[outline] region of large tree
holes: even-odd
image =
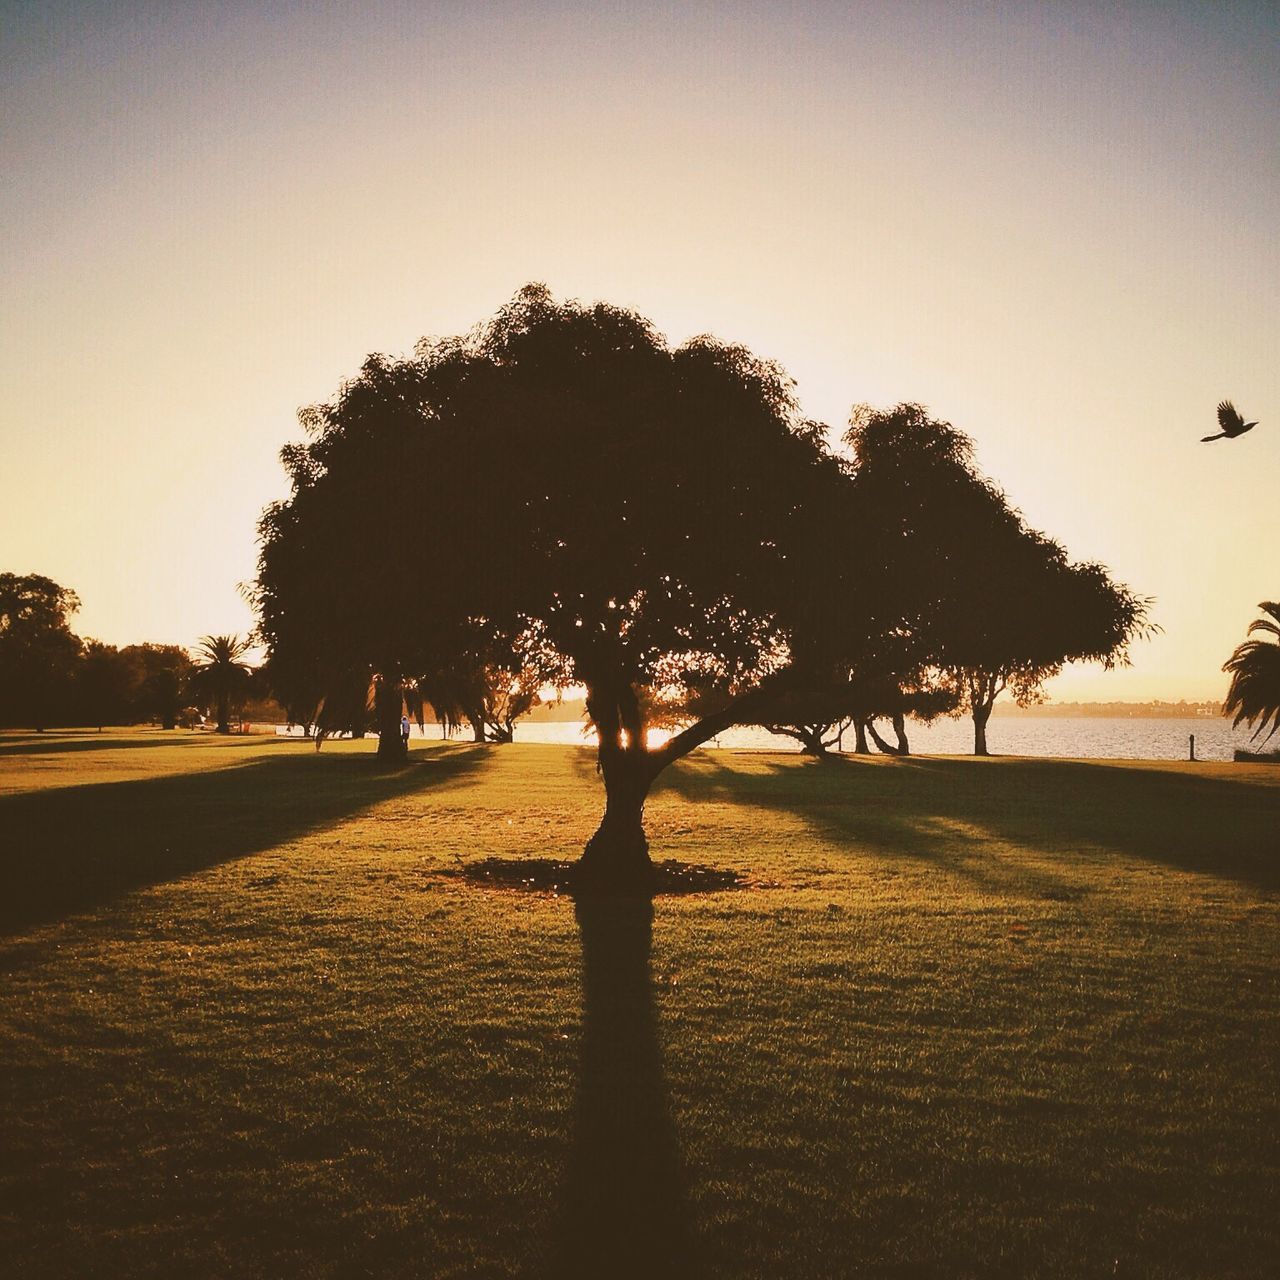
[[[1264,741],[1270,739],[1280,727],[1280,604],[1264,601],[1257,606],[1269,617],[1254,621],[1247,630],[1250,637],[1256,633],[1268,639],[1246,639],[1234,651],[1222,669],[1232,676],[1223,710],[1224,715],[1234,715],[1233,728],[1245,721],[1254,731],[1254,737],[1265,735]]]
[[[288,446],[281,455],[294,487],[291,500],[270,506],[262,518],[259,572],[253,592],[275,687],[297,717],[314,717],[321,734],[347,730],[363,736],[370,701],[379,733],[378,755],[387,763],[399,764],[406,754],[398,729],[407,682],[430,667],[424,654],[439,631],[455,628],[454,610],[446,620],[440,586],[455,569],[442,558],[441,522],[459,519],[471,525],[474,513],[448,509],[463,496],[447,486],[429,516],[417,495],[443,473],[427,447],[433,443],[429,389],[417,362],[372,356],[332,402],[307,407],[298,414],[309,441]]]
[[[871,663],[894,673],[900,689],[939,689],[929,672],[940,673],[950,681],[961,709],[971,713],[977,755],[987,755],[986,728],[996,699],[1007,689],[1021,705],[1038,699],[1044,683],[1071,661],[1095,660],[1107,667],[1127,662],[1128,644],[1152,630],[1146,618],[1150,602],[1115,582],[1102,564],[1071,562],[1061,545],[1029,527],[1001,490],[975,469],[971,440],[947,422],[936,420],[919,404],[905,403],[883,412],[857,406],[846,441],[854,452],[859,521],[875,574],[864,597],[879,614],[865,631],[878,651]]]
[[[604,816],[580,863],[581,882],[644,888],[652,880],[642,815],[649,788],[664,768],[732,724],[758,718],[764,701],[792,685],[829,679],[835,646],[856,630],[853,541],[842,517],[851,492],[845,468],[823,448],[821,428],[800,418],[788,379],[777,366],[704,336],[673,350],[643,317],[613,306],[558,303],[540,286],[529,286],[487,323],[463,337],[421,344],[413,361],[371,359],[335,400],[303,415],[311,440],[286,454],[294,495],[266,514],[257,591],[263,633],[273,650],[296,644],[360,654],[387,681],[428,673],[449,663],[449,641],[473,622],[508,645],[516,662],[529,634],[559,655],[565,680],[585,685],[606,795]],[[650,710],[665,690],[714,685],[717,706],[658,746],[649,744]],[[429,520],[396,498],[439,476]]]
[[[158,721],[163,729],[173,729],[184,704],[193,667],[190,656],[184,648],[174,645],[146,643],[125,647],[121,652],[131,665],[135,673],[133,716],[135,720]]]
[[[20,575],[0,572],[0,724],[28,726],[41,730],[51,724],[64,722],[71,713],[76,670],[82,650],[82,641],[70,629],[69,618],[81,605],[74,592],[39,574]]]
[[[95,640],[88,640],[77,668],[75,722],[97,727],[100,733],[106,724],[118,725],[132,722],[139,673],[127,655],[115,647]]]
[[[1041,700],[1043,683],[1072,661],[1097,661],[1107,668],[1127,664],[1129,643],[1153,630],[1147,620],[1148,602],[1113,580],[1102,564],[1070,562],[1061,545],[1019,523],[1013,527],[996,525],[973,544],[959,595],[952,600],[943,625],[942,664],[955,680],[974,725],[976,755],[988,755],[986,728],[996,699],[1007,690],[1020,706]]]

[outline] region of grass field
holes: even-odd
[[[647,807],[653,854],[742,871],[756,888],[627,905],[479,887],[450,873],[484,858],[570,857],[593,831],[603,801],[589,751],[547,745],[417,747],[407,768],[380,773],[367,743],[308,743],[156,733],[0,734],[0,1268],[6,1276],[1256,1277],[1272,1273],[1277,1253],[1277,1061],[1280,1056],[1280,769],[1270,766],[950,759],[805,761],[795,756],[701,752],[670,771]]]

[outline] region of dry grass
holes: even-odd
[[[779,887],[658,901],[655,910],[475,888],[440,871],[474,859],[565,857],[591,834],[601,802],[589,752],[555,747],[423,747],[401,771],[378,772],[365,745],[224,740],[159,734],[0,735],[0,1044],[0,1254],[12,1276],[1013,1276],[1258,1277],[1275,1259],[1280,770],[1263,766],[950,760],[805,762],[795,757],[704,752],[674,770],[648,806],[654,855],[731,868]]]

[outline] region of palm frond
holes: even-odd
[[[1269,740],[1280,728],[1280,642],[1251,639],[1239,644],[1222,668],[1232,676],[1223,710],[1224,715],[1234,715],[1233,728],[1245,723],[1252,729],[1254,738],[1265,735],[1264,740]],[[1249,627],[1249,635],[1260,632],[1280,638],[1280,626],[1259,618]],[[1280,605],[1264,601],[1259,607],[1280,623]]]

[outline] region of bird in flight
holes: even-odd
[[[1217,412],[1218,419],[1221,430],[1219,434],[1203,437],[1201,442],[1207,442],[1223,438],[1234,438],[1246,432],[1259,423],[1255,422],[1245,422],[1242,416],[1235,408],[1231,401],[1225,400],[1218,405]]]

